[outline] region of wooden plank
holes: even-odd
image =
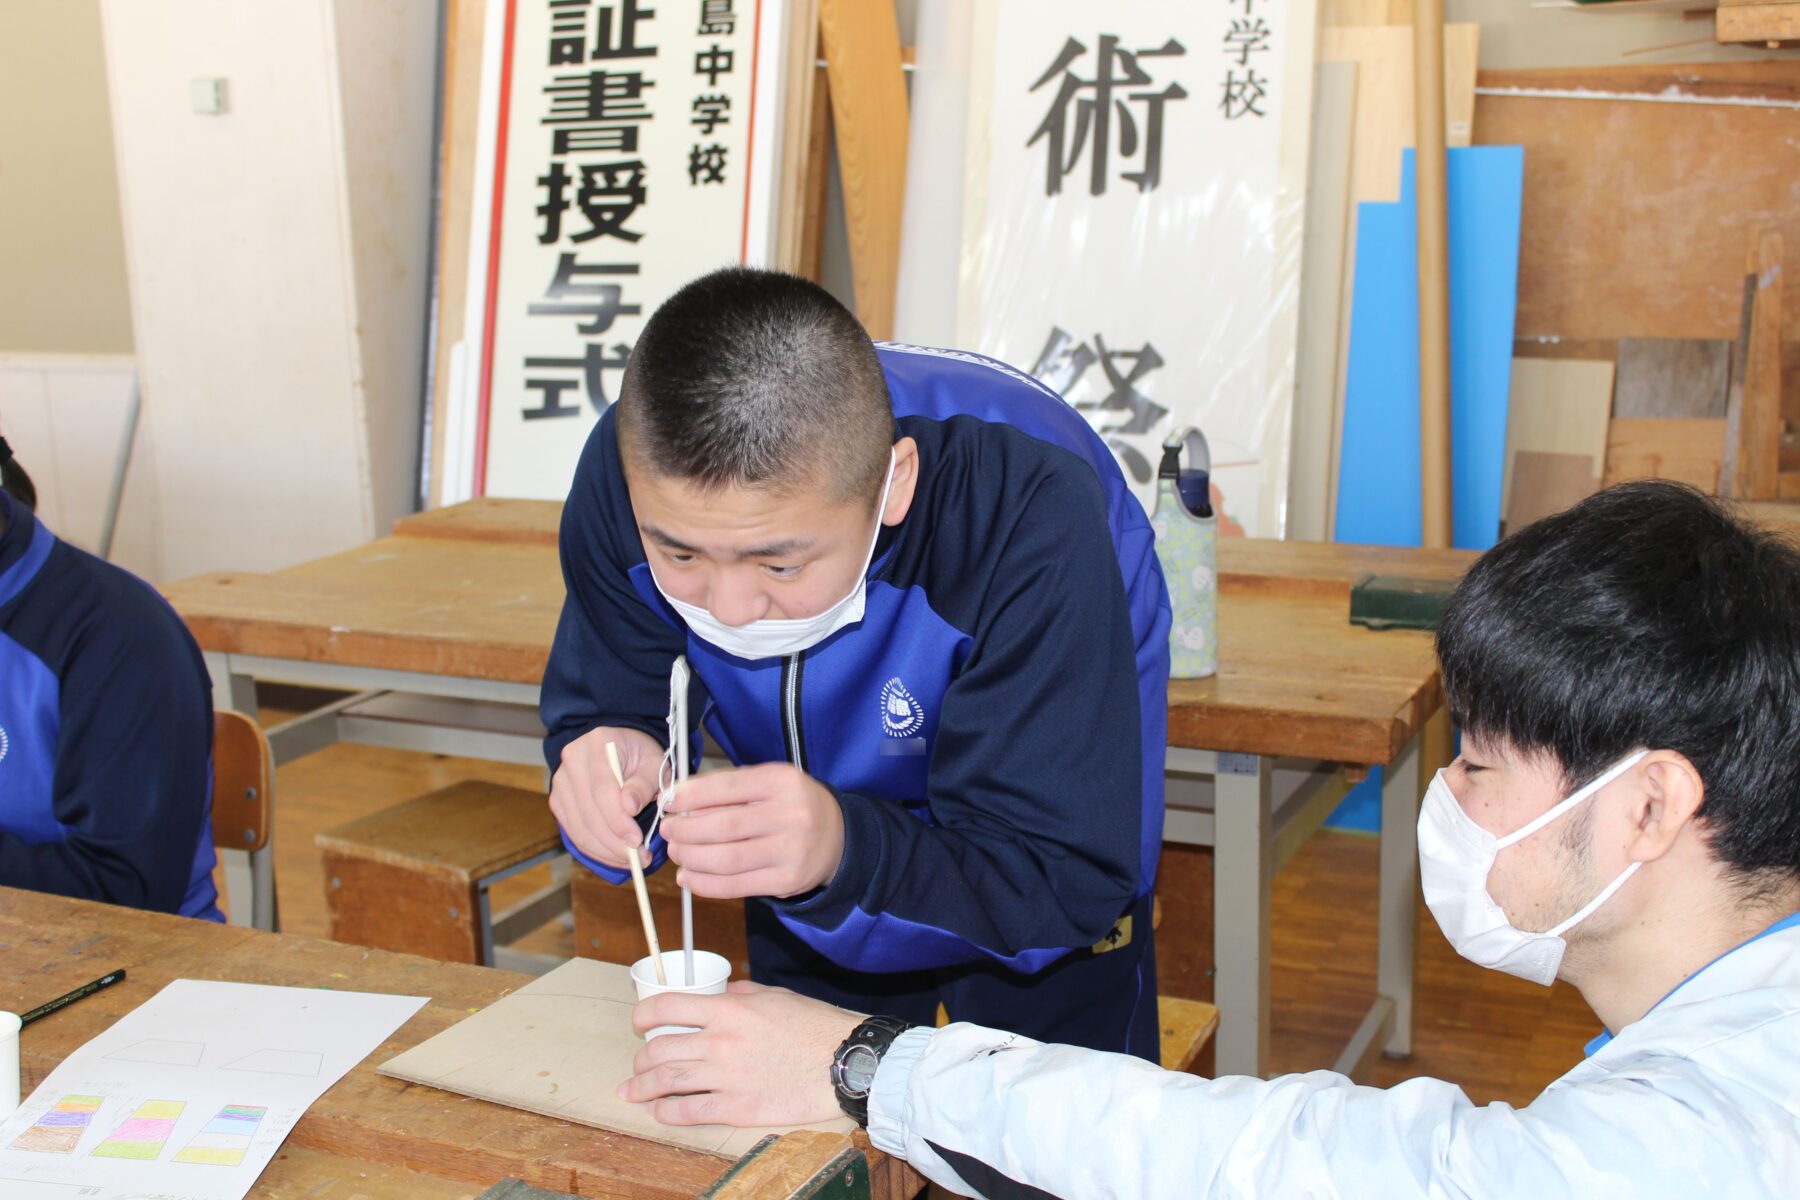
[[[1783,240],[1780,231],[1766,227],[1751,234],[1746,267],[1755,280],[1749,338],[1745,353],[1742,418],[1737,446],[1740,477],[1747,489],[1733,494],[1753,499],[1776,499],[1780,469],[1781,403],[1781,346],[1783,271]]]
[[[820,44],[827,62],[830,96],[844,197],[857,315],[871,336],[879,340],[893,336],[908,133],[908,109],[895,11],[891,5],[855,0],[819,0]]]
[[[1664,339],[1626,338],[1619,341],[1616,385],[1614,389],[1613,416],[1623,418],[1724,418],[1730,367],[1730,342],[1716,339]]]
[[[1515,475],[1505,514],[1503,534],[1513,533],[1542,518],[1566,510],[1598,489],[1600,480],[1597,458],[1587,455],[1521,451],[1512,459]]]
[[[1717,489],[1726,423],[1723,419],[1620,419],[1610,422],[1603,487],[1634,479],[1658,478],[1687,483],[1711,494]]]
[[[1745,104],[1677,103],[1605,98],[1546,98],[1518,94],[1518,90],[1579,88],[1593,93],[1697,94],[1703,90],[1758,89],[1791,101],[1800,85],[1800,61],[1481,73],[1475,110],[1477,143],[1526,147],[1517,334],[1521,338],[1736,338],[1744,247],[1748,231],[1773,219],[1789,240],[1800,238],[1800,207],[1794,188],[1800,176],[1800,109]],[[1800,339],[1800,306],[1791,306],[1783,320],[1784,337]]]
[[[1347,618],[1349,590],[1365,573],[1451,581],[1458,580],[1479,557],[1479,552],[1247,538],[1220,539],[1218,568],[1221,586],[1235,594],[1258,595],[1312,596],[1341,602]]]
[[[1540,359],[1514,359],[1509,400],[1502,499],[1507,528],[1516,528],[1512,506],[1517,455],[1526,454],[1576,454],[1589,461],[1592,484],[1567,502],[1571,503],[1596,488],[1604,469],[1608,427],[1613,400],[1614,365],[1609,362]],[[1531,503],[1520,511],[1546,515],[1539,504]],[[1574,478],[1569,471],[1549,467],[1553,476]],[[1541,474],[1534,483],[1541,489],[1551,480]],[[1565,496],[1566,487],[1557,491],[1557,496]],[[1537,469],[1545,471],[1547,464],[1539,463]]]
[[[1721,43],[1759,43],[1774,47],[1777,43],[1800,41],[1800,5],[1782,0],[1750,4],[1739,4],[1721,0],[1715,15],[1715,39]]]
[[[1353,62],[1321,62],[1315,65],[1314,106],[1306,204],[1297,342],[1295,406],[1292,428],[1287,536],[1308,542],[1329,538],[1330,495],[1335,491],[1332,469],[1333,449],[1341,437],[1341,411],[1337,403],[1336,381],[1340,371],[1338,336],[1351,211],[1350,186],[1358,66]]]
[[[396,520],[392,532],[398,536],[529,543],[556,547],[563,507],[562,501],[525,500],[484,497],[465,502],[415,513]]]

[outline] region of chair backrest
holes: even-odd
[[[256,721],[235,711],[216,710],[213,753],[214,783],[212,818],[216,848],[255,852],[267,846],[271,831],[272,792],[274,776],[272,754],[268,741]]]

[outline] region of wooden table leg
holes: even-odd
[[[1214,920],[1216,973],[1214,995],[1220,1018],[1216,1055],[1217,1074],[1263,1076],[1269,1063],[1271,886],[1275,872],[1270,760],[1257,755],[1217,754],[1215,814]]]
[[[1418,886],[1416,837],[1420,791],[1420,737],[1416,735],[1384,770],[1380,843],[1377,992],[1394,1003],[1393,1031],[1382,1049],[1388,1056],[1403,1057],[1411,1053],[1413,1010],[1416,969],[1416,897]]]

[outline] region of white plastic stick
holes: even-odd
[[[675,755],[674,775],[677,785],[689,776],[688,694],[691,672],[685,656],[677,656],[672,668],[671,685],[675,723],[674,737]],[[685,986],[693,987],[695,976],[692,895],[684,886],[681,890],[681,913],[684,959]]]
[[[649,952],[659,985],[666,986],[667,980],[638,849],[634,847],[628,850],[629,868]],[[615,742],[607,742],[605,748],[610,767],[620,788],[626,786]],[[689,972],[691,985],[691,966]]]

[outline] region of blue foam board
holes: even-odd
[[[1418,546],[1422,537],[1419,407],[1415,163],[1410,149],[1404,153],[1400,202],[1359,204],[1352,319],[1335,535],[1339,542]],[[1452,541],[1457,548],[1486,550],[1498,537],[1516,297],[1523,173],[1523,147],[1473,147],[1448,151],[1449,284],[1452,414]],[[1382,773],[1378,768],[1344,800],[1326,823],[1338,828],[1378,830]]]

